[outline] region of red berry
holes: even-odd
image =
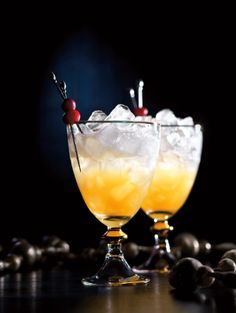
[[[63,119],[64,123],[72,125],[73,124],[79,122],[80,118],[80,112],[77,110],[72,110],[74,111],[70,111],[66,112],[63,116]]]
[[[141,107],[143,108],[134,108],[133,110],[133,114],[134,112],[135,116],[147,116],[148,114],[148,109],[145,107]]]
[[[64,112],[67,112],[72,111],[76,109],[76,102],[72,99],[68,98],[64,100],[62,104],[62,108]]]

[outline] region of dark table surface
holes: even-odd
[[[63,312],[76,313],[93,312],[124,313],[128,312],[139,313],[155,312],[168,313],[185,313],[189,312],[194,313],[213,312],[236,313],[236,290],[221,287],[209,288],[196,295],[189,296],[176,294],[171,288],[165,275],[155,274],[151,276],[151,282],[145,286],[134,286],[106,288],[96,287],[86,287],[81,284],[81,273],[75,271],[61,270],[57,271],[22,273],[17,273],[0,277],[0,313],[29,312],[35,313],[48,312],[59,313]]]

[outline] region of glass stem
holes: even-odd
[[[120,227],[112,228],[108,228],[107,232],[103,235],[103,239],[107,240],[107,253],[104,261],[102,266],[98,272],[94,275],[90,277],[86,278],[82,280],[83,284],[87,285],[104,286],[112,286],[129,285],[144,284],[148,283],[150,279],[139,275],[135,274],[125,259],[122,250],[122,246],[121,242],[128,236],[122,231]]]
[[[115,243],[108,243],[107,246],[107,250],[106,259],[109,258],[124,259],[124,257],[121,247],[122,247],[121,243],[117,243],[119,242]]]
[[[154,220],[154,224],[152,228],[152,230],[154,233],[155,246],[153,247],[156,249],[161,250],[167,253],[171,253],[170,245],[169,242],[168,238],[169,232],[173,230],[173,227],[169,225],[168,220]]]
[[[108,231],[103,235],[103,239],[104,239],[110,244],[118,244],[122,242],[123,241],[129,237],[122,231],[121,227],[110,227],[106,230]]]
[[[159,220],[154,220],[154,224],[151,229],[154,233],[154,237],[155,243],[151,254],[149,258],[140,268],[144,270],[156,270],[160,272],[168,272],[175,262],[175,258],[171,252],[170,245],[168,240],[168,236],[169,232],[174,228],[168,224],[168,220],[161,221]]]
[[[120,227],[114,227],[112,228],[108,228],[107,232],[103,235],[103,237],[107,242],[107,249],[106,260],[112,258],[113,260],[116,259],[124,259],[124,256],[122,250],[122,244],[121,244],[126,238],[127,240],[127,235],[122,231]]]
[[[161,236],[161,234],[157,233],[155,234],[154,235],[155,245],[155,249],[160,249],[167,252],[167,253],[171,253],[170,246],[168,238]]]
[[[107,242],[107,253],[105,257],[105,260],[101,268],[97,274],[98,277],[102,278],[106,278],[110,280],[116,280],[120,277],[130,277],[134,276],[134,273],[126,261],[123,254],[122,250],[122,246],[121,242],[128,236],[122,231],[120,227],[118,228],[108,228],[107,232],[102,236]]]

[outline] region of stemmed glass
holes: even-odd
[[[135,268],[135,272],[151,272],[155,271],[164,272],[168,272],[170,267],[175,263],[175,258],[171,251],[168,239],[168,233],[174,228],[168,224],[169,218],[173,216],[184,204],[190,193],[196,177],[200,161],[202,148],[202,133],[201,126],[197,124],[195,125],[161,125],[161,143],[159,156],[152,183],[142,204],[142,210],[155,222],[151,229],[153,231],[155,243],[150,256],[146,262]]]
[[[108,228],[103,237],[107,242],[107,252],[104,263],[99,271],[91,277],[83,278],[82,282],[84,285],[105,286],[117,286],[122,285],[147,283],[149,279],[145,277],[135,274],[124,258],[121,247],[121,242],[128,237],[121,229],[136,213],[140,208],[152,179],[154,172],[156,160],[159,148],[159,128],[157,124],[149,122],[108,120],[98,121],[87,120],[67,127],[68,140],[70,157],[73,170],[79,189],[87,206],[93,215]]]

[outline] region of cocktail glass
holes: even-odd
[[[197,174],[201,156],[202,146],[202,133],[201,126],[197,124],[195,125],[161,125],[161,140],[160,151],[152,183],[149,188],[148,192],[142,204],[142,210],[155,222],[151,229],[154,234],[155,245],[150,256],[146,262],[134,269],[137,273],[153,272],[157,271],[162,272],[168,272],[170,268],[176,262],[175,257],[171,252],[168,237],[169,232],[174,228],[168,223],[170,217],[176,214],[184,204],[189,195],[194,183]]]
[[[128,237],[121,229],[136,213],[140,208],[152,179],[154,172],[156,160],[159,148],[159,128],[157,124],[149,122],[107,120],[101,121],[93,121],[82,121],[72,126],[67,126],[70,158],[75,178],[86,205],[94,216],[107,227],[107,231],[103,236],[107,242],[107,252],[104,263],[101,268],[95,275],[82,279],[83,285],[106,286],[132,285],[146,283],[150,280],[145,277],[135,274],[124,258],[121,247],[121,242]]]

